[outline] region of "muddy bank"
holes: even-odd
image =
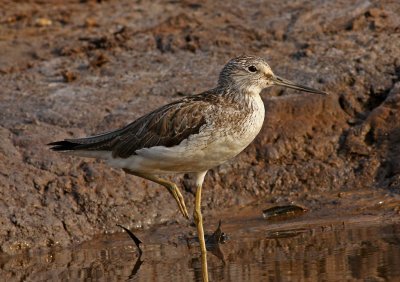
[[[115,224],[139,228],[178,222],[183,226],[189,224],[178,214],[176,205],[165,190],[156,185],[109,168],[100,162],[61,155],[49,151],[44,144],[55,140],[86,135],[117,128],[163,104],[188,94],[201,92],[215,85],[220,68],[232,57],[245,53],[255,54],[267,59],[275,73],[295,81],[328,91],[330,97],[317,97],[278,88],[268,89],[263,95],[267,112],[263,130],[254,143],[233,161],[209,172],[206,177],[203,200],[204,212],[210,216],[216,211],[249,204],[256,200],[274,204],[294,201],[316,210],[329,207],[331,213],[348,210],[354,215],[353,201],[342,201],[343,194],[351,198],[354,192],[365,191],[365,209],[388,216],[398,216],[398,195],[400,187],[400,103],[400,5],[390,1],[312,2],[273,1],[261,6],[255,2],[212,3],[178,2],[84,1],[58,4],[5,2],[1,14],[0,45],[2,52],[0,58],[0,193],[1,251],[10,254],[20,253],[24,250],[71,245],[91,238],[97,234],[119,231]],[[174,178],[181,184],[188,206],[192,208],[193,192],[189,179]],[[391,204],[374,210],[376,203],[385,203],[388,198]]]

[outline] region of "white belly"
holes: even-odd
[[[205,171],[213,167],[217,166],[234,157],[246,148],[254,139],[260,131],[264,120],[264,104],[259,96],[252,100],[254,109],[250,115],[243,119],[235,120],[233,112],[227,113],[222,111],[220,121],[226,121],[223,127],[220,123],[209,122],[208,125],[201,129],[199,134],[193,135],[176,146],[170,147],[159,146],[148,148],[144,148],[137,151],[135,155],[125,159],[118,158],[114,159],[110,155],[106,158],[109,164],[115,167],[122,168],[127,168],[133,171],[144,173],[162,174],[169,173],[181,173]],[[226,113],[226,120],[222,117]]]

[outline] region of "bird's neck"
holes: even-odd
[[[254,97],[259,97],[262,90],[262,88],[257,85],[252,85],[247,87],[242,88],[240,92],[242,93],[242,95]]]
[[[262,89],[256,86],[250,86],[252,87],[244,88],[238,88],[238,89],[230,87],[216,88],[218,89],[216,92],[223,96],[229,101],[242,107],[248,107],[246,106],[252,107],[253,103],[258,103],[261,99],[260,94]]]

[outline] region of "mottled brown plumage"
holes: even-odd
[[[95,136],[79,139],[67,139],[63,141],[54,142],[49,144],[53,146],[52,149],[58,151],[71,150],[112,151],[112,157],[126,158],[135,154],[135,151],[144,148],[150,148],[156,146],[160,146],[171,147],[179,144],[193,134],[197,134],[201,126],[205,124],[205,118],[202,114],[201,108],[211,101],[201,100],[199,96],[191,96],[164,106],[140,118],[126,126],[118,130]]]

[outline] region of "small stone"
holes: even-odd
[[[105,64],[109,61],[108,57],[101,53],[102,54],[100,54],[90,61],[90,66],[94,68],[103,66]]]
[[[77,79],[77,75],[73,72],[68,70],[64,70],[61,74],[65,82],[71,82]]]
[[[86,19],[85,20],[85,27],[89,28],[98,26],[98,24],[96,20],[97,19],[92,18],[88,18]]]
[[[52,21],[50,19],[46,18],[38,18],[37,20],[36,18],[35,24],[36,26],[41,27],[45,27],[50,26],[52,25]]]

